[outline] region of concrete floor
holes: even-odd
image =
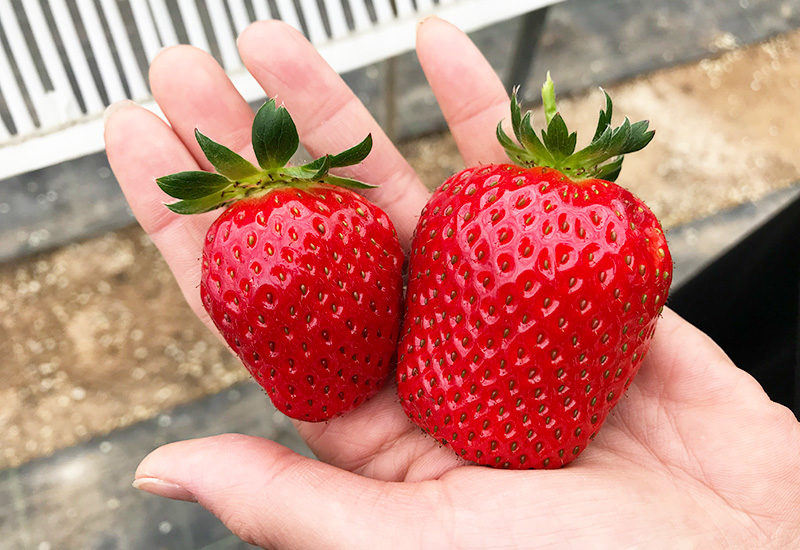
[[[284,417],[275,413],[260,390],[247,380],[246,371],[191,314],[157,251],[137,227],[128,227],[0,265],[0,355],[6,359],[0,367],[4,381],[0,396],[0,548],[168,548],[237,548],[241,544],[196,506],[159,500],[133,491],[128,484],[138,460],[154,446],[172,440],[228,431],[240,431],[272,438],[307,453]],[[658,137],[646,151],[627,159],[619,182],[643,197],[665,224],[676,264],[677,283],[795,195],[800,174],[800,125],[790,123],[789,115],[800,111],[800,31],[789,32],[748,47],[754,27],[723,19],[706,25],[701,52],[714,55],[608,86],[617,112],[650,119]],[[432,188],[462,166],[451,138],[442,133],[404,142],[400,147]],[[601,104],[598,92],[579,92],[560,102],[565,117],[585,138]],[[764,26],[772,13],[782,25],[795,24],[800,3],[749,1]],[[546,47],[559,49],[566,24],[565,16],[556,14],[545,36]],[[675,6],[692,3],[661,2],[666,19],[693,29]],[[30,192],[47,206],[47,192],[42,186]],[[569,79],[563,89],[581,90],[580,80]],[[573,20],[572,33],[581,28],[585,16]],[[621,71],[611,72],[610,82],[629,75]],[[603,59],[614,59],[611,49]]]

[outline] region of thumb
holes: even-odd
[[[135,476],[134,487],[160,496],[198,502],[214,514],[235,534],[248,543],[271,548],[372,548],[395,541],[408,541],[408,525],[414,525],[423,533],[431,533],[424,526],[430,522],[438,482],[390,483],[366,478],[299,455],[273,441],[244,435],[229,434],[168,444],[154,451],[141,462]]]

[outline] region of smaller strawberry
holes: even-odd
[[[260,169],[237,154],[196,131],[197,142],[218,173],[191,171],[168,175],[156,180],[161,189],[179,201],[166,206],[175,213],[194,214],[227,207],[207,231],[203,249],[200,291],[203,304],[217,328],[279,410],[293,418],[309,421],[322,421],[349,411],[379,391],[389,374],[399,329],[403,255],[395,230],[386,213],[350,189],[371,187],[363,183],[330,174],[329,169],[357,164],[369,154],[372,145],[371,136],[339,155],[326,155],[301,166],[285,166],[300,145],[296,129],[287,111],[270,100],[256,114],[252,130],[252,143]]]

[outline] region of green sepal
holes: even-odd
[[[367,157],[371,150],[373,143],[371,134],[368,134],[365,139],[356,145],[336,155],[328,155],[330,158],[330,168],[336,168],[354,165],[359,163]],[[321,157],[301,166],[304,168],[316,170],[321,166],[325,157]]]
[[[517,96],[518,88],[513,89],[511,100],[511,122],[518,144],[511,140],[498,123],[496,132],[497,138],[511,160],[519,165],[527,167],[539,166],[555,168],[576,181],[595,178],[614,181],[620,172],[624,155],[643,149],[654,138],[654,132],[648,129],[649,121],[640,121],[632,124],[627,118],[616,128],[611,125],[613,106],[609,96],[604,90],[605,108],[601,110],[595,134],[590,144],[583,149],[575,152],[577,136],[574,132],[570,133],[557,108],[554,85],[549,74],[542,90],[543,107],[545,112],[546,128],[541,131],[541,141],[534,130],[530,111],[522,115]]]
[[[526,154],[526,150],[512,141],[502,128],[502,122],[496,126],[496,136],[508,155],[518,164],[525,164],[523,159]]]
[[[575,132],[569,133],[566,125],[559,113],[555,113],[550,120],[546,131],[542,130],[542,140],[545,147],[551,154],[557,162],[559,162],[573,153],[576,145],[577,135]]]
[[[329,154],[319,159],[321,162],[319,167],[315,173],[308,178],[314,181],[318,181],[327,175],[332,163],[332,158]]]
[[[337,176],[328,173],[327,168],[323,170],[322,168],[315,171],[306,167],[309,165],[294,167],[288,167],[284,169],[286,174],[298,181],[315,181],[345,188],[359,190],[375,188],[375,186],[354,179]],[[326,157],[322,158],[317,160],[322,160]]]
[[[598,138],[585,148],[571,156],[568,161],[577,166],[585,166],[598,165],[612,158],[640,150],[652,140],[655,132],[647,131],[649,121],[640,121],[632,125],[627,117],[621,126],[614,128],[608,125]]]
[[[624,157],[620,156],[612,162],[605,164],[598,168],[598,169],[594,176],[596,178],[608,181],[615,181],[619,175]]]
[[[515,88],[512,93],[511,100],[511,118],[513,131],[520,145],[514,143],[502,128],[502,121],[497,125],[496,132],[497,138],[511,159],[518,165],[530,167],[535,166],[552,165],[556,162],[552,154],[537,136],[532,124],[532,113],[528,112],[522,117],[517,95],[519,88]]]
[[[531,154],[533,160],[536,165],[547,164],[555,164],[555,159],[552,152],[540,141],[533,127],[532,119],[532,115],[529,111],[522,118],[520,133],[522,137],[521,143],[526,151]]]
[[[331,166],[333,168],[351,166],[359,163],[366,159],[371,151],[373,144],[373,139],[370,132],[361,142],[350,148],[332,157]]]
[[[156,182],[163,191],[174,198],[183,199],[196,199],[217,193],[231,185],[231,181],[227,178],[219,174],[212,173],[201,171],[185,171],[157,178]]]
[[[335,176],[329,174],[321,180],[325,183],[345,188],[356,190],[371,189],[377,187],[354,179]]]
[[[295,125],[287,110],[283,106],[277,107],[274,98],[267,101],[258,111],[255,117],[252,128],[252,142],[255,155],[261,167],[265,170],[269,170],[285,166],[299,146],[299,139]]]
[[[197,129],[195,129],[195,136],[198,143],[206,157],[219,173],[233,180],[237,180],[249,177],[256,174],[260,171],[248,161],[230,149],[212,140],[203,134]]]
[[[510,108],[511,112],[511,116],[512,128],[517,139],[521,144],[522,142],[521,127],[522,129],[521,120],[522,122],[521,108],[518,101],[519,86],[515,86],[512,92]]]
[[[169,204],[164,205],[171,211],[178,214],[197,214],[211,211],[224,206],[239,197],[230,189],[226,189],[203,197],[187,200],[182,200]]]
[[[601,88],[605,98],[606,104],[605,109],[600,111],[597,128],[591,142],[596,141],[609,126],[610,126],[613,112],[613,105],[610,97],[606,91]]]
[[[366,158],[371,150],[373,143],[372,137],[370,133],[360,143],[336,155],[326,155],[301,166],[288,169],[299,178],[311,179],[315,181],[320,181],[334,185],[351,189],[368,189],[376,187],[354,179],[337,176],[328,173],[330,169],[358,164]]]

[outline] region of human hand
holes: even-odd
[[[465,463],[406,420],[392,385],[348,415],[320,424],[295,423],[321,462],[304,458],[271,441],[237,434],[169,444],[151,453],[138,467],[137,487],[168,497],[198,501],[247,542],[270,547],[450,547],[679,546],[788,547],[800,545],[800,425],[789,410],[770,401],[753,378],[735,367],[712,341],[667,309],[639,374],[588,450],[569,466],[557,471],[498,471]],[[216,214],[179,217],[162,206],[166,198],[153,182],[157,176],[182,170],[211,169],[194,140],[194,127],[252,160],[248,133],[254,115],[216,63],[201,51],[185,46],[165,50],[151,66],[151,88],[172,129],[146,110],[127,104],[110,113],[105,129],[109,160],[138,220],[164,255],[193,310],[215,331],[199,300],[200,258],[204,233]],[[428,191],[358,100],[299,33],[279,22],[256,23],[238,39],[242,60],[269,96],[277,96],[291,113],[311,154],[346,149],[371,131],[375,147],[365,162],[345,173],[380,186],[364,193],[390,215],[406,248]],[[429,19],[418,28],[418,55],[466,165],[504,161],[504,153],[494,139],[495,122],[507,116],[508,98],[497,76],[464,34],[441,20]],[[147,136],[146,146],[129,147],[130,135]]]

